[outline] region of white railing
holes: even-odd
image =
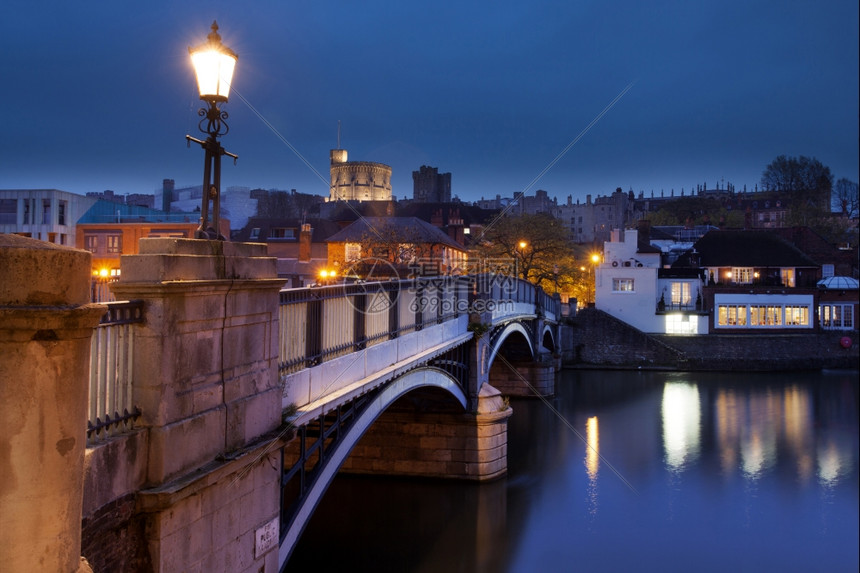
[[[107,303],[108,309],[100,324],[94,330],[91,341],[89,386],[89,405],[87,435],[88,443],[93,443],[132,428],[133,421],[140,415],[140,411],[133,403],[132,398],[134,335],[136,324],[143,322],[143,303],[139,301]]]

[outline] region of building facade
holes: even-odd
[[[355,162],[348,161],[348,154],[346,149],[332,149],[330,153],[330,192],[329,201],[388,201],[392,199],[391,175],[392,171],[391,167],[380,163],[363,161]]]
[[[412,172],[413,184],[413,201],[424,203],[431,202],[439,202],[446,203],[451,201],[451,173],[438,173],[437,167],[430,167],[422,165],[419,170]]]
[[[55,189],[0,189],[0,233],[15,234],[45,241],[56,244],[72,246],[76,245],[76,221],[96,203],[97,199]]]

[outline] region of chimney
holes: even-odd
[[[311,225],[307,223],[301,225],[300,235],[299,236],[299,247],[298,260],[301,262],[306,262],[310,261],[311,255],[311,240],[312,232]]]
[[[651,224],[650,220],[646,219],[640,219],[638,222],[638,232],[639,241],[645,244],[650,245],[650,234]]]
[[[162,189],[162,211],[169,212],[173,193],[175,185],[174,180],[170,179],[164,179]]]
[[[442,210],[441,208],[432,212],[430,223],[434,226],[441,228],[444,223],[443,221]]]

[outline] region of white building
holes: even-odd
[[[77,220],[96,203],[97,199],[55,189],[0,189],[0,233],[15,234],[62,245],[74,246],[76,242],[75,232]]]
[[[699,271],[686,269],[674,270],[661,268],[661,250],[646,243],[639,243],[639,231],[614,229],[609,242],[604,243],[603,259],[595,270],[595,307],[646,333],[677,334],[699,334],[708,332],[708,316],[700,312],[702,305],[702,279]]]

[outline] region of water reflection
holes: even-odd
[[[588,506],[588,512],[593,516],[597,514],[598,502],[597,482],[599,466],[599,438],[598,419],[595,415],[586,420],[586,452],[584,462],[589,479],[587,496],[589,501]]]
[[[326,570],[476,573],[551,571],[634,571],[666,568],[676,571],[776,570],[795,571],[858,571],[858,374],[795,373],[765,374],[589,372],[566,372],[560,376],[552,410],[539,400],[511,400],[514,411],[508,426],[508,478],[484,485],[369,478],[338,478],[326,495],[292,560],[290,570],[301,571],[324,565]]]
[[[666,464],[672,470],[678,472],[682,471],[686,465],[696,460],[699,456],[701,435],[701,418],[699,392],[697,386],[688,383],[674,382],[669,382],[664,385],[661,409],[663,432],[664,454]]]

